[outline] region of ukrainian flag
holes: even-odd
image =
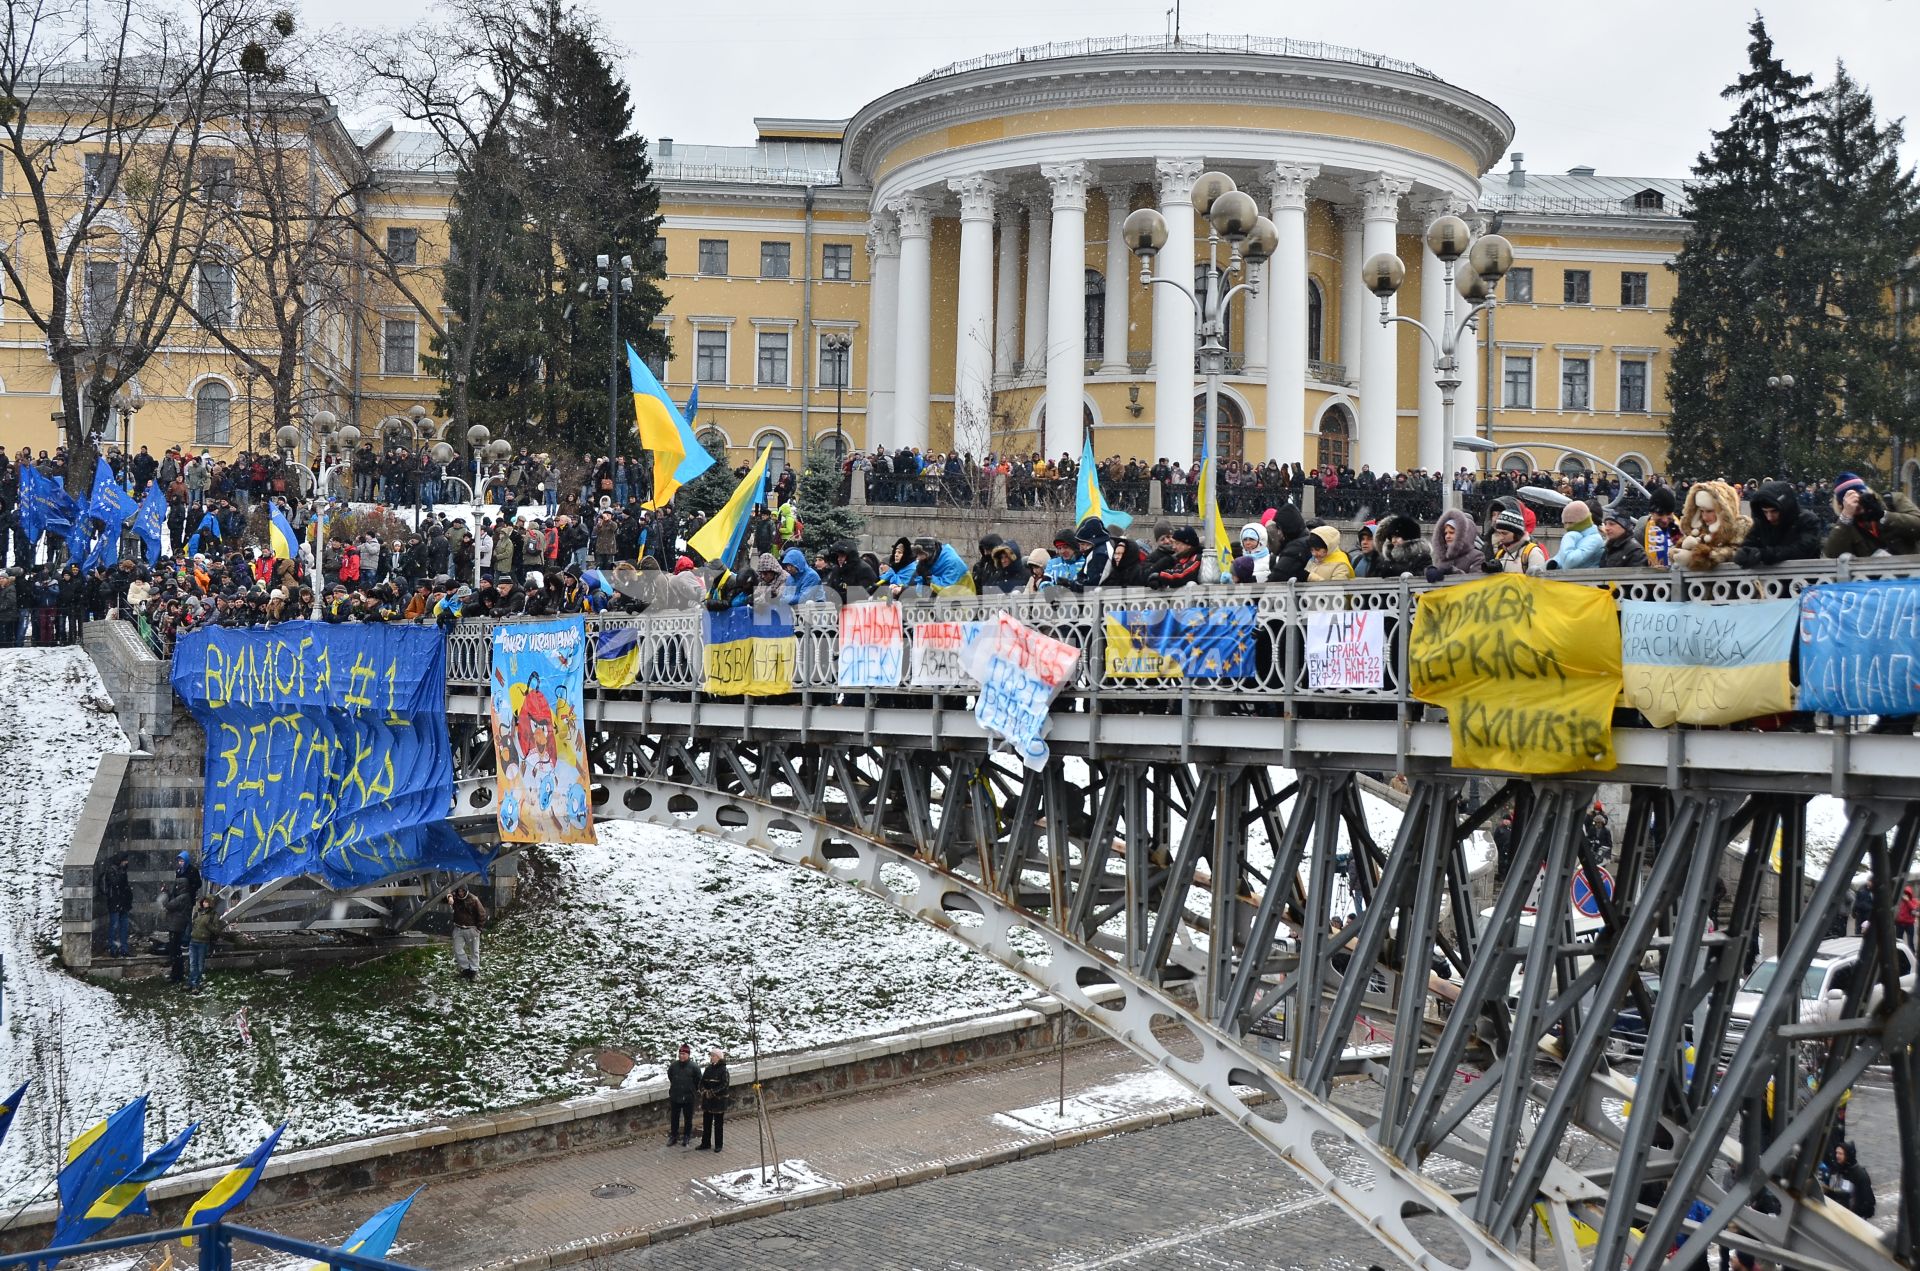
[[[688,541],[688,546],[698,553],[703,560],[731,568],[743,539],[754,505],[766,503],[770,445],[761,450],[754,464],[724,505]]]
[[[1217,488],[1217,467],[1215,461],[1203,446],[1201,468],[1197,493],[1203,520],[1201,539],[1203,547],[1210,545],[1215,549],[1218,562],[1224,570],[1232,559],[1232,540],[1220,511]]]
[[[628,687],[636,682],[639,662],[639,643],[636,629],[632,627],[613,627],[601,631],[597,636],[594,663],[596,681],[604,688],[613,689]]]
[[[23,1082],[0,1106],[0,1143],[4,1143],[7,1131],[18,1108],[21,1104],[31,1082]]]
[[[417,1187],[413,1193],[376,1213],[352,1233],[338,1248],[343,1252],[374,1258],[385,1258],[397,1234],[398,1229],[414,1199],[422,1189]],[[310,1271],[327,1271],[327,1264],[315,1263]]]
[[[664,505],[681,486],[703,474],[715,461],[699,443],[681,412],[629,342],[627,350],[637,429],[642,447],[653,453],[653,492],[646,506],[653,509]],[[690,412],[697,402],[697,393],[689,404]]]
[[[271,553],[276,559],[294,560],[297,556],[298,536],[277,505],[269,504],[270,519],[269,530]]]
[[[262,1144],[226,1174],[202,1197],[192,1205],[183,1218],[181,1226],[186,1229],[216,1223],[245,1201],[259,1180],[265,1165],[286,1127],[283,1121]],[[183,1243],[192,1248],[195,1239],[189,1234],[183,1237]]]
[[[1105,503],[1100,489],[1092,437],[1089,433],[1084,442],[1079,471],[1076,507],[1076,524],[1083,523],[1088,517],[1097,517],[1104,523],[1118,529],[1124,529],[1131,525],[1131,516],[1127,513],[1109,508]]]

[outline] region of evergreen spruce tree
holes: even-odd
[[[1693,230],[1673,265],[1679,287],[1667,328],[1675,343],[1669,374],[1669,473],[1685,478],[1753,478],[1782,472],[1789,427],[1805,427],[1824,385],[1824,376],[1808,372],[1804,340],[1819,312],[1808,237],[1808,166],[1813,124],[1808,76],[1794,74],[1778,59],[1762,18],[1750,24],[1749,67],[1722,95],[1736,103],[1733,116],[1696,162],[1688,193]],[[1790,393],[1768,388],[1767,379],[1783,372],[1794,373],[1797,385]]]
[[[836,450],[824,445],[812,447],[797,483],[798,516],[804,527],[803,542],[811,555],[826,551],[835,541],[848,540],[857,544],[866,524],[866,518],[852,510],[845,492],[845,479]]]
[[[716,462],[699,477],[681,487],[674,497],[672,504],[682,517],[689,517],[697,513],[710,515],[724,505],[736,487],[744,471],[738,473],[729,462],[725,447],[710,435],[702,438],[702,445]]]

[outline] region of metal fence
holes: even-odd
[[[253,1246],[294,1257],[288,1265],[318,1265],[350,1271],[416,1271],[408,1265],[220,1221],[192,1230],[197,1244],[195,1263],[201,1271],[232,1271],[236,1246]],[[0,1269],[16,1267],[42,1271],[64,1260],[168,1244],[186,1234],[177,1228],[161,1230],[46,1249],[0,1255]],[[194,1264],[168,1260],[169,1264],[183,1267]]]

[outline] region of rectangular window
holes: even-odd
[[[1533,359],[1528,355],[1506,355],[1504,362],[1504,388],[1503,405],[1508,408],[1531,409],[1533,405]]]
[[[1585,305],[1591,303],[1591,272],[1586,270],[1568,270],[1564,272],[1563,287],[1563,303],[1571,305]]]
[[[822,279],[829,281],[851,281],[853,277],[853,248],[851,244],[836,243],[823,244],[822,253]]]
[[[393,264],[400,265],[414,265],[418,263],[419,231],[413,228],[390,228],[386,232],[386,252]]]
[[[237,202],[237,188],[235,178],[235,160],[229,157],[202,155],[198,162],[198,173],[200,193],[203,202],[225,204],[231,206]]]
[[[1619,411],[1627,413],[1644,413],[1648,411],[1648,363],[1641,361],[1621,362],[1620,369],[1619,398]]]
[[[210,328],[223,329],[235,325],[234,270],[229,264],[216,262],[203,262],[199,267],[199,294],[198,305],[202,322]]]
[[[405,319],[388,319],[383,321],[382,366],[383,373],[389,375],[412,375],[417,373],[417,326],[414,321]]]
[[[88,331],[104,332],[112,321],[118,300],[118,264],[112,261],[89,261],[86,266],[83,316]]]
[[[1506,284],[1506,300],[1510,303],[1530,303],[1533,299],[1533,270],[1529,267],[1512,268],[1507,275]]]
[[[760,277],[768,279],[784,279],[790,277],[791,251],[791,244],[787,242],[771,241],[763,241],[760,245]]]
[[[1624,271],[1621,276],[1621,305],[1627,307],[1644,307],[1648,305],[1648,273],[1644,272]]]
[[[668,244],[666,236],[655,236],[652,241],[652,250],[654,261],[662,273],[666,272],[668,255]]]
[[[784,387],[788,385],[789,337],[785,331],[760,331],[757,336],[757,384],[764,386],[777,386]]]
[[[708,384],[725,384],[727,380],[728,333],[725,329],[713,330],[700,330],[696,332],[696,382]]]
[[[84,177],[87,195],[98,197],[111,193],[116,183],[120,167],[119,157],[102,152],[88,152],[84,158]]]
[[[850,374],[851,346],[837,346],[837,341],[830,335],[821,335],[819,349],[820,387],[844,389],[851,387]]]
[[[1561,409],[1585,411],[1591,408],[1590,360],[1583,357],[1562,359],[1562,380]]]
[[[704,276],[726,276],[728,272],[728,244],[726,240],[700,239],[698,251],[698,273]]]

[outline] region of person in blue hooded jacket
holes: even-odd
[[[925,585],[936,591],[950,586],[969,576],[968,565],[952,547],[930,536],[915,538],[913,545],[915,560],[912,584]],[[896,588],[895,595],[900,594],[900,588]]]
[[[781,566],[788,578],[781,594],[782,601],[789,604],[796,604],[812,602],[822,599],[823,591],[819,574],[813,568],[800,548],[788,547],[781,557]]]
[[[1589,504],[1575,499],[1563,507],[1560,513],[1565,532],[1555,557],[1549,563],[1549,568],[1559,570],[1594,568],[1600,566],[1607,542],[1596,523]]]
[[[1083,562],[1077,578],[1072,584],[1074,591],[1105,585],[1112,562],[1112,538],[1104,522],[1096,516],[1090,516],[1081,521],[1075,533],[1084,551]]]

